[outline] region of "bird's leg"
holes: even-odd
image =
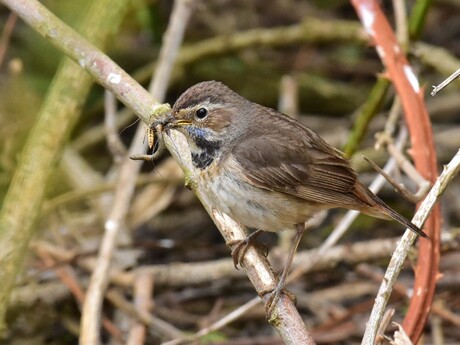
[[[264,231],[258,230],[252,233],[242,240],[233,240],[226,243],[230,246],[236,246],[232,250],[231,254],[233,259],[234,264],[236,269],[238,269],[238,266],[242,266],[242,262],[247,251],[250,245],[252,245],[256,242],[256,238]]]
[[[296,224],[296,233],[293,240],[288,257],[283,270],[279,279],[277,287],[272,291],[269,299],[266,304],[267,318],[270,321],[272,318],[272,314],[277,303],[281,295],[286,284],[286,280],[288,275],[296,252],[301,239],[304,233],[306,228],[304,223]],[[291,297],[292,297],[292,294],[288,293]]]

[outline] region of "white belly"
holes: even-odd
[[[212,203],[214,207],[227,214],[233,219],[239,223],[247,227],[268,231],[278,231],[288,229],[294,229],[296,224],[305,222],[318,210],[314,209],[306,202],[300,199],[292,198],[287,199],[285,195],[277,192],[260,189],[251,185],[243,179],[236,179],[237,174],[228,169],[219,169],[220,174],[207,174],[205,171],[201,177],[200,182],[204,187],[205,192]]]

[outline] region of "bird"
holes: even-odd
[[[319,211],[334,208],[353,209],[374,217],[394,220],[424,238],[429,238],[422,230],[386,204],[358,180],[356,172],[342,152],[330,145],[311,129],[298,121],[284,114],[246,99],[219,81],[204,81],[192,86],[182,93],[173,106],[170,115],[155,123],[162,131],[177,130],[184,135],[189,146],[193,165],[199,171],[197,181],[213,206],[247,228],[256,229],[255,236],[262,231],[276,232],[288,229],[296,230],[287,261],[270,304],[276,303],[285,287],[285,283],[296,249],[305,230],[305,223]],[[240,254],[231,252],[237,263],[242,259],[235,259]]]

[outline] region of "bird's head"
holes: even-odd
[[[165,129],[174,129],[179,131],[185,135],[187,139],[192,153],[192,157],[207,156],[207,162],[200,164],[201,165],[207,164],[212,159],[217,158],[233,146],[242,135],[247,132],[247,117],[248,107],[251,107],[251,102],[240,96],[222,83],[215,81],[206,81],[195,85],[186,90],[178,99],[174,105],[172,111],[170,121],[165,125]]]

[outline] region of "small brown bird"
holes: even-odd
[[[267,231],[278,231],[286,229],[297,229],[297,235],[274,297],[278,299],[283,288],[292,258],[305,228],[304,223],[318,211],[333,208],[354,209],[378,218],[391,218],[423,237],[427,237],[418,227],[392,209],[357,180],[357,174],[342,153],[328,144],[312,130],[299,122],[277,111],[252,102],[239,95],[220,82],[208,81],[193,85],[181,95],[174,105],[171,116],[164,124],[164,130],[175,129],[184,134],[190,147],[192,161],[195,167],[201,171],[197,183],[201,184],[215,207],[246,227]]]

